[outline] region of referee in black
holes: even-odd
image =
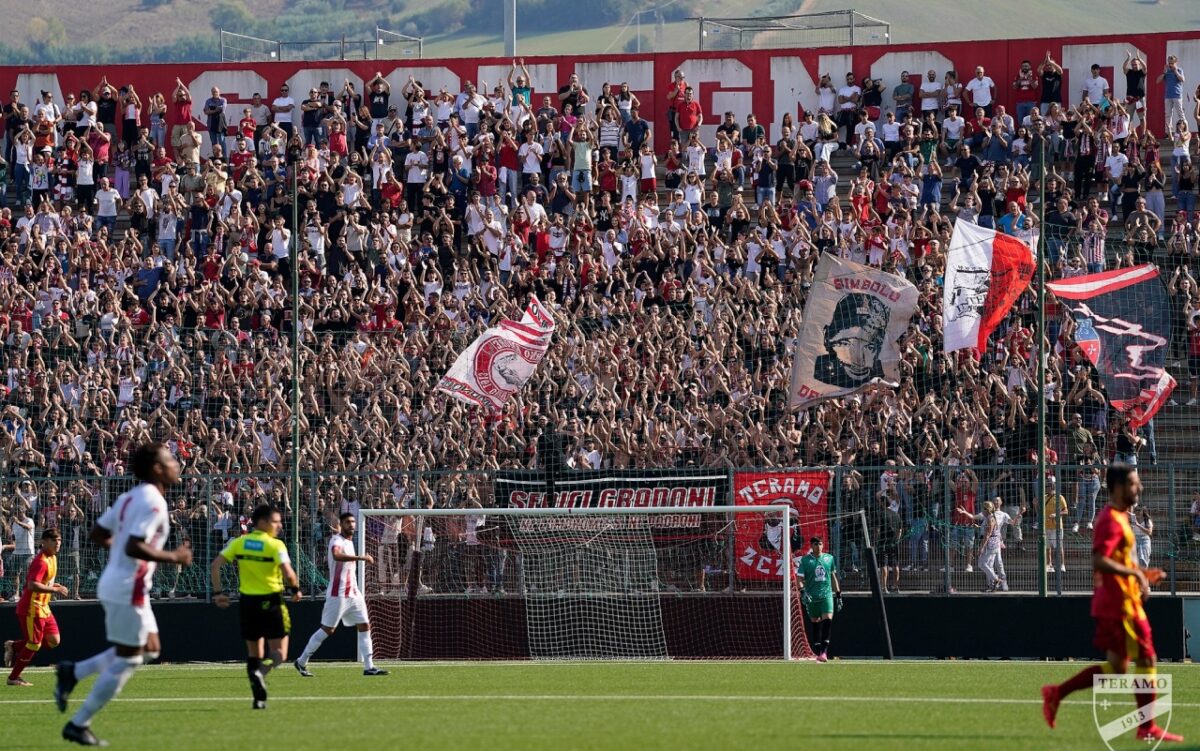
[[[221,586],[221,573],[225,564],[236,562],[239,578],[241,632],[247,648],[247,672],[252,691],[254,709],[265,709],[267,697],[265,677],[273,667],[286,663],[290,617],[284,597],[284,580],[288,585],[287,592],[293,602],[300,600],[298,576],[292,566],[286,546],[278,537],[282,527],[280,511],[265,503],[255,508],[252,514],[253,530],[231,541],[211,563],[211,573],[214,604],[220,608],[227,608],[231,602],[228,594]]]

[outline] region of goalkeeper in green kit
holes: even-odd
[[[842,606],[840,587],[835,571],[836,565],[833,555],[823,552],[823,540],[815,535],[810,539],[811,549],[800,561],[800,574],[803,580],[802,604],[811,622],[812,645],[818,662],[827,662],[832,622],[835,611],[840,611]]]

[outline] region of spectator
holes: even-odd
[[[1090,77],[1084,79],[1082,86],[1082,93],[1085,101],[1093,105],[1099,105],[1104,97],[1104,93],[1110,88],[1109,82],[1101,74],[1101,67],[1097,64],[1093,64],[1090,69]]]
[[[293,113],[295,109],[295,101],[290,95],[290,86],[284,83],[279,90],[279,95],[272,101],[271,110],[273,114],[273,123],[285,133],[286,137],[290,139],[294,131],[293,118]]]
[[[921,84],[919,93],[921,102],[921,119],[925,121],[928,117],[939,115],[943,107],[942,100],[942,87],[937,81],[937,72],[931,68],[927,73],[926,79]]]
[[[1186,122],[1183,107],[1183,87],[1186,82],[1184,74],[1178,64],[1178,58],[1174,55],[1169,55],[1163,71],[1157,78],[1156,82],[1163,85],[1166,129],[1166,134],[1172,134],[1176,132],[1177,123],[1181,121]]]
[[[993,104],[995,96],[995,83],[985,72],[983,66],[978,66],[975,70],[974,77],[966,84],[965,89],[969,99],[968,104],[974,109],[982,109],[985,116],[990,118],[993,113]]]
[[[907,119],[912,107],[914,88],[909,78],[908,70],[901,72],[900,81],[894,88],[892,94],[895,120],[902,123]]]
[[[23,588],[28,568],[34,554],[34,539],[35,523],[31,513],[30,505],[28,500],[22,499],[17,502],[15,512],[12,519],[11,533],[13,541],[12,553],[10,559],[13,578],[13,591],[19,595]]]
[[[698,135],[699,128],[703,125],[704,116],[700,103],[694,100],[694,90],[690,86],[685,88],[683,100],[676,103],[675,109],[676,136],[682,144],[689,142],[694,135]]]
[[[1150,516],[1149,510],[1143,506],[1139,506],[1129,511],[1129,521],[1134,533],[1136,555],[1139,568],[1147,569],[1151,567],[1152,539],[1154,532],[1154,523]]]
[[[679,138],[677,118],[678,109],[686,97],[687,82],[682,71],[677,69],[673,72],[671,81],[667,86],[665,92],[665,99],[668,121],[670,128],[671,137],[675,139]],[[563,94],[560,89],[560,100]]]
[[[843,147],[852,143],[853,129],[856,122],[862,91],[860,87],[856,85],[853,73],[846,73],[846,84],[837,90],[837,124],[840,129],[845,128],[844,138],[842,141]]]
[[[228,125],[226,110],[228,104],[227,99],[222,96],[218,87],[212,87],[209,98],[205,101],[203,109],[207,119],[207,126],[212,146],[220,148],[221,154],[228,154],[226,147],[226,137]]]
[[[1054,560],[1056,552],[1062,551],[1062,526],[1068,511],[1068,506],[1064,497],[1057,492],[1055,477],[1050,477],[1046,479],[1047,489],[1044,504],[1044,514],[1043,518],[1045,523],[1047,572],[1053,572],[1055,568]],[[1060,559],[1058,564],[1057,571],[1066,572],[1065,561]]]

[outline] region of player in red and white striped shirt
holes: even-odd
[[[359,648],[364,664],[363,674],[367,676],[387,675],[388,671],[375,667],[372,660],[373,648],[365,600],[356,582],[356,563],[360,561],[373,565],[374,559],[368,554],[356,555],[353,542],[357,519],[353,513],[345,512],[339,517],[340,533],[333,536],[328,543],[327,558],[329,569],[329,583],[320,626],[312,635],[302,653],[293,664],[302,676],[309,677],[313,675],[307,668],[308,661],[328,636],[333,634],[339,624],[357,627]]]

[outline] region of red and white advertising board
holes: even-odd
[[[627,82],[641,101],[643,117],[652,121],[659,132],[666,130],[666,88],[674,71],[681,68],[706,113],[705,137],[709,140],[724,111],[733,111],[740,123],[752,111],[774,140],[784,113],[816,108],[815,82],[826,71],[839,83],[848,72],[882,79],[889,94],[905,69],[916,78],[932,68],[941,80],[947,70],[955,69],[963,81],[981,64],[997,84],[998,101],[1014,111],[1012,81],[1023,59],[1037,64],[1048,51],[1066,70],[1063,90],[1071,102],[1078,101],[1091,64],[1099,64],[1118,98],[1125,96],[1125,78],[1120,69],[1128,51],[1138,51],[1149,61],[1148,92],[1148,121],[1160,135],[1163,128],[1163,88],[1155,80],[1169,54],[1177,55],[1189,81],[1200,77],[1200,30],[1167,33],[992,41],[707,52],[674,52],[634,55],[591,55],[526,58],[533,80],[535,106],[577,72],[588,91],[596,95],[604,82]],[[34,102],[39,90],[52,90],[60,103],[64,92],[95,88],[103,74],[112,85],[133,84],[144,100],[155,91],[170,97],[177,75],[189,86],[196,101],[193,116],[202,116],[200,105],[214,85],[235,105],[248,102],[256,91],[269,101],[276,96],[280,85],[287,82],[298,99],[312,86],[326,80],[338,91],[346,78],[354,82],[358,91],[378,70],[391,82],[396,97],[411,73],[428,89],[458,91],[467,80],[492,86],[507,75],[511,61],[503,58],[460,58],[437,60],[229,63],[132,64],[97,66],[0,66],[0,91],[19,90],[24,101]],[[666,147],[661,137],[655,140],[658,151]],[[1192,119],[1190,102],[1185,108]]]

